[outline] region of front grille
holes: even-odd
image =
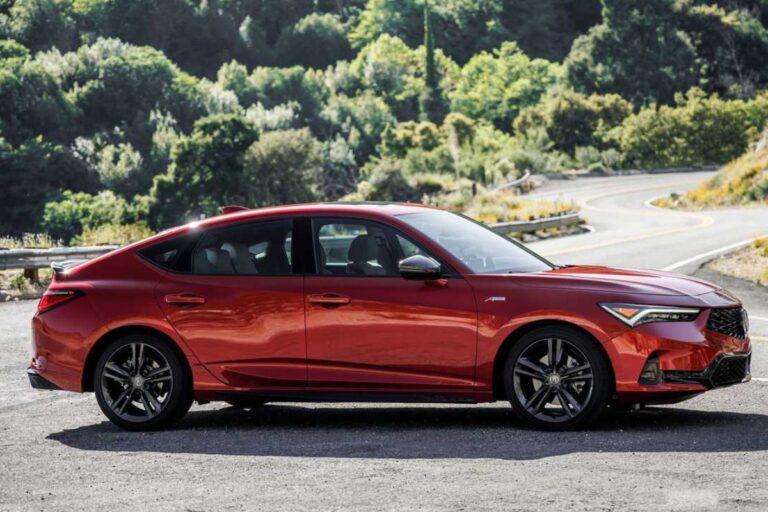
[[[717,387],[741,382],[750,374],[750,356],[734,356],[732,357],[723,357],[717,364],[711,374],[709,379],[711,383],[712,387]]]
[[[707,326],[708,329],[731,337],[744,339],[746,336],[746,329],[743,312],[743,308],[716,308],[711,310]]]

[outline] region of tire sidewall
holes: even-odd
[[[122,336],[109,343],[102,352],[95,367],[93,387],[99,407],[111,422],[127,430],[152,430],[166,426],[180,419],[187,411],[191,404],[191,384],[178,355],[164,342],[152,336],[139,334]],[[145,421],[135,422],[123,419],[112,410],[102,392],[101,383],[101,376],[106,363],[115,352],[123,347],[133,343],[141,343],[152,347],[163,355],[171,368],[173,379],[173,386],[166,406],[154,417]]]
[[[564,430],[584,428],[593,422],[604,412],[611,391],[611,373],[606,358],[601,349],[592,338],[574,329],[556,326],[538,328],[522,336],[515,344],[507,355],[504,370],[504,391],[516,415],[531,425],[546,430]],[[581,350],[592,367],[593,379],[593,388],[590,400],[578,415],[571,419],[560,422],[548,422],[532,415],[526,410],[517,397],[514,387],[513,372],[516,361],[525,350],[534,343],[547,338],[558,338],[568,341]]]

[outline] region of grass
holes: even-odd
[[[64,242],[51,238],[48,234],[42,233],[25,233],[19,238],[4,236],[0,237],[0,249],[16,249],[27,248],[42,249],[62,246]]]
[[[658,206],[670,208],[691,209],[743,206],[768,206],[768,137],[764,142],[758,145],[758,149],[749,152],[728,164],[713,177],[689,192],[681,195],[674,194],[666,198],[659,199],[654,203]]]

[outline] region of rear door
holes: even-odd
[[[419,253],[432,257],[416,243],[387,225],[354,218],[317,218],[312,221],[317,274],[305,276],[305,297],[307,332],[308,385],[315,388],[360,389],[399,392],[442,392],[453,389],[464,390],[472,388],[474,380],[476,341],[476,308],[472,290],[463,278],[450,272],[446,279],[438,281],[407,280],[398,275],[397,262],[404,257]]]
[[[156,289],[157,298],[167,318],[202,363],[223,382],[234,387],[257,389],[294,388],[306,384],[306,354],[302,276],[295,269],[293,219],[282,219],[237,224],[204,232],[185,256],[186,262],[176,266],[178,271],[164,278]]]

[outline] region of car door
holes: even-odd
[[[244,388],[293,388],[306,385],[306,355],[302,276],[294,271],[293,238],[293,219],[280,219],[241,223],[228,227],[212,229],[202,234],[192,248],[186,252],[187,263],[175,266],[182,270],[169,275],[161,281],[156,289],[156,296],[167,318],[197,357],[215,376],[228,385]]]
[[[351,387],[394,391],[440,391],[472,388],[474,379],[477,317],[473,293],[466,281],[453,272],[439,280],[406,280],[398,274],[397,262],[405,256],[420,253],[431,257],[409,238],[388,225],[354,218],[315,218],[312,223],[317,272],[305,277],[305,298],[307,334],[308,381],[309,387],[347,389]]]

